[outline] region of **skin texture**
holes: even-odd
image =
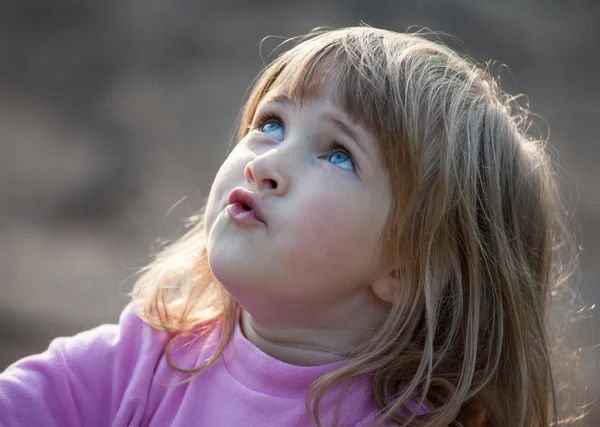
[[[379,153],[374,135],[359,124],[351,122],[348,116],[331,102],[331,97],[327,95],[298,104],[278,94],[268,94],[259,106],[250,131],[236,146],[218,171],[209,196],[205,219],[209,263],[213,274],[242,306],[242,329],[247,338],[268,354],[290,364],[315,365],[341,360],[340,354],[351,349],[365,339],[386,313],[396,282],[389,274],[392,270],[379,250],[379,239],[391,207],[391,193],[388,176],[379,163]],[[236,187],[243,187],[256,193],[265,217],[265,223],[241,224],[233,220],[226,211],[229,193]],[[345,148],[330,148],[331,140],[340,143]],[[268,114],[266,122],[259,117],[264,113]]]

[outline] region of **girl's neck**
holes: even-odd
[[[272,357],[288,364],[300,366],[315,366],[328,364],[344,360],[347,353],[364,341],[375,326],[377,317],[373,316],[369,319],[363,317],[362,322],[347,322],[347,326],[315,328],[271,325],[261,324],[242,307],[240,325],[244,336],[260,350]]]

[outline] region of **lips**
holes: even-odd
[[[261,208],[259,200],[257,195],[253,192],[242,187],[237,187],[230,193],[228,197],[228,201],[229,205],[233,205],[237,203],[241,204],[245,210],[252,211],[258,220],[266,224],[264,214]]]

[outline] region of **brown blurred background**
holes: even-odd
[[[222,0],[218,2],[179,0],[52,0],[0,1],[0,371],[15,359],[44,350],[52,337],[71,334],[104,322],[115,322],[126,302],[136,268],[146,263],[158,239],[174,238],[182,229],[182,220],[202,204],[214,175],[225,156],[235,120],[246,90],[262,65],[259,45],[263,36],[296,36],[319,26],[342,27],[364,23],[403,32],[413,25],[455,35],[460,41],[442,38],[482,62],[493,59],[509,66],[501,71],[502,86],[511,93],[527,93],[532,110],[543,117],[551,129],[550,139],[574,180],[570,189],[577,198],[583,245],[580,285],[585,303],[592,304],[599,300],[600,254],[600,145],[596,134],[600,117],[600,4],[595,0],[519,0],[317,1]],[[589,402],[599,395],[593,350],[595,320],[580,324],[577,339],[583,348],[584,373],[590,380]],[[600,406],[593,404],[588,426],[600,425]],[[269,39],[262,48],[265,57],[279,40]],[[548,134],[544,122],[539,122],[542,134]]]

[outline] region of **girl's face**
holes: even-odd
[[[383,274],[386,267],[380,253],[379,242],[391,205],[391,192],[387,174],[380,165],[376,138],[361,125],[353,122],[325,96],[299,104],[280,93],[269,93],[259,105],[248,133],[237,145],[219,169],[210,192],[205,217],[205,226],[209,264],[214,275],[241,305],[252,315],[267,318],[296,318],[300,316],[317,316],[325,312],[338,317],[351,306],[353,311],[363,308],[362,304],[374,304],[370,285]],[[240,199],[247,204],[255,204],[253,211],[264,221],[244,221],[236,218],[235,211],[245,208],[243,204],[229,204],[238,199],[230,195],[238,186],[253,193],[250,199]]]

